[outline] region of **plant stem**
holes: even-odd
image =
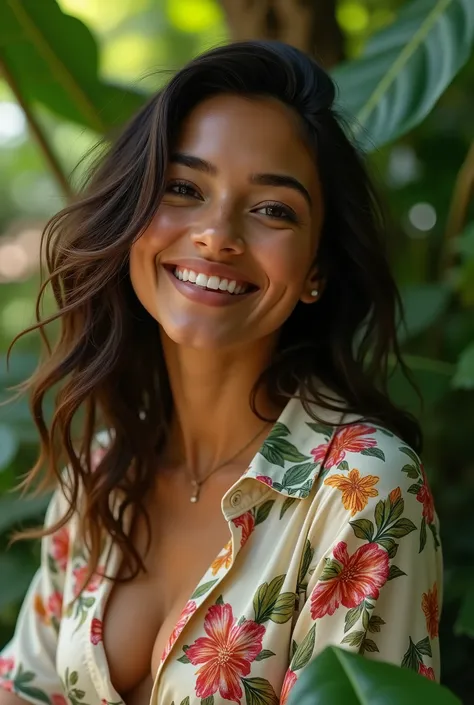
[[[73,194],[69,181],[54,151],[52,146],[49,142],[43,129],[40,125],[30,106],[22,93],[20,88],[3,58],[0,55],[0,72],[4,74],[5,79],[26,117],[30,130],[37,142],[47,163],[66,198],[70,198]]]

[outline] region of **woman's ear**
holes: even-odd
[[[316,302],[321,296],[324,289],[325,283],[317,270],[316,269],[310,272],[305,283],[303,291],[300,297],[301,302],[308,304]]]

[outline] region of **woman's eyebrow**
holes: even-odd
[[[312,200],[308,191],[298,179],[289,175],[266,173],[257,173],[250,176],[249,181],[254,184],[265,186],[270,186],[290,188],[299,192],[305,199],[310,207],[312,207]],[[177,152],[171,156],[170,163],[177,164],[214,176],[218,175],[218,170],[216,166],[210,162],[199,157],[187,153]]]

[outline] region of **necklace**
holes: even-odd
[[[256,435],[252,437],[249,441],[232,456],[214,468],[212,468],[210,472],[201,479],[197,479],[194,473],[191,480],[192,492],[190,499],[190,503],[197,503],[199,499],[201,488],[206,481],[217,471],[233,461],[245,451],[261,434],[270,422],[266,422],[264,426],[260,429]]]

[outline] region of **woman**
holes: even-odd
[[[46,255],[62,328],[59,341],[31,382],[33,414],[41,435],[41,458],[28,480],[36,479],[43,463],[57,487],[47,514],[42,546],[42,564],[22,608],[14,638],[2,653],[0,703],[104,704],[283,703],[308,663],[329,644],[409,667],[433,679],[437,674],[441,560],[432,498],[418,454],[420,442],[417,422],[391,404],[386,392],[388,354],[399,358],[395,330],[397,293],[383,249],[384,226],[361,158],[342,130],[333,110],[334,86],[325,71],[299,51],[279,43],[249,42],[214,49],[189,63],[136,115],[96,168],[81,197],[52,220],[47,230]],[[42,399],[54,385],[59,385],[54,418],[48,426],[42,414]],[[82,427],[72,435],[81,409]]]

